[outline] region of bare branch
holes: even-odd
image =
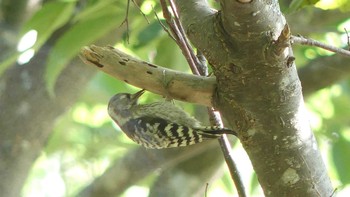
[[[350,56],[350,51],[339,48],[329,45],[323,43],[309,38],[305,38],[300,36],[291,36],[291,40],[292,44],[294,43],[298,43],[304,45],[312,46],[316,46],[324,49],[330,51],[343,55],[348,56]]]
[[[176,38],[176,42],[177,44],[180,48],[187,61],[188,62],[192,72],[193,73],[196,75],[199,75],[199,73],[197,69],[196,64],[193,59],[191,55],[190,50],[187,46],[185,40],[184,42],[185,39],[179,28],[177,24],[173,19],[171,16],[171,14],[167,7],[165,0],[160,0],[160,1],[162,8],[164,17],[166,20],[172,32],[174,37]],[[172,8],[172,11],[175,12],[175,10],[176,9]]]
[[[129,25],[128,20],[130,5],[130,0],[128,0],[127,3],[127,5],[125,17],[123,21],[122,22],[119,27],[120,27],[124,24],[126,24],[126,40],[128,44],[129,42]]]
[[[135,1],[136,0],[132,0],[132,1],[134,4],[138,9],[147,22],[149,25],[150,23],[148,19],[144,13],[142,11],[140,7]]]
[[[174,14],[174,20],[178,28],[179,32],[178,32],[181,36],[178,37],[183,38],[180,41],[184,47],[185,52],[186,51],[185,55],[190,55],[189,59],[195,64],[198,73],[203,76],[205,75],[205,73],[203,69],[203,65],[201,65],[201,63],[198,59],[187,37],[184,29],[181,22],[180,23],[179,15],[177,11],[177,9],[173,0],[169,0],[170,4],[170,6]]]
[[[161,21],[153,7],[152,8],[157,20],[163,29],[168,35],[169,37],[177,43],[177,41],[175,37],[173,36],[169,30]]]
[[[237,192],[239,195],[239,197],[246,197],[247,195],[245,191],[245,188],[238,169],[236,164],[232,155],[232,148],[229,141],[228,140],[226,135],[222,135],[218,140],[225,159],[225,161],[228,167],[232,180],[233,180],[237,190]],[[220,114],[214,111],[214,109],[208,107],[208,112],[210,117],[210,121],[212,125],[220,126],[223,127],[223,125]]]
[[[161,67],[132,57],[112,47],[100,47],[91,45],[90,47],[84,47],[81,51],[80,57],[85,63],[94,65],[102,71],[118,79],[135,86],[162,95],[175,99],[193,103],[196,103],[207,106],[212,106],[212,97],[214,93],[216,85],[216,81],[215,77],[209,77],[197,76]]]
[[[125,15],[124,19],[120,25],[119,27],[123,25],[124,24],[126,24],[126,40],[128,44],[129,42],[129,21],[128,21],[130,6],[130,1],[134,2],[133,3],[140,12],[147,22],[148,24],[150,23],[148,19],[145,14],[144,14],[139,6],[135,1],[136,0],[127,0],[127,6]]]
[[[345,31],[347,36],[347,40],[348,50],[350,50],[350,37],[346,28],[344,28]]]

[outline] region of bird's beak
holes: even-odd
[[[134,102],[138,102],[136,101],[144,94],[146,90],[144,89],[141,90],[132,95],[132,99]]]

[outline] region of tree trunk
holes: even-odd
[[[330,196],[333,190],[314,137],[309,125],[304,104],[300,82],[293,59],[293,55],[289,40],[290,31],[283,16],[279,10],[278,1],[252,1],[248,3],[241,3],[237,1],[220,0],[222,11],[218,12],[210,10],[205,0],[177,0],[180,16],[191,41],[205,55],[212,66],[218,83],[215,105],[229,122],[231,126],[239,132],[239,137],[250,158],[264,192],[266,196]]]

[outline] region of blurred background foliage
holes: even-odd
[[[18,45],[17,49],[10,51],[0,64],[0,73],[2,73],[15,61],[25,64],[46,41],[56,32],[65,29],[65,33],[55,42],[48,59],[45,73],[46,87],[51,94],[57,77],[72,58],[76,57],[81,47],[95,42],[113,29],[120,26],[114,33],[119,42],[110,44],[144,60],[166,67],[186,72],[190,71],[184,58],[175,43],[168,36],[159,23],[165,24],[158,1],[152,0],[136,1],[140,9],[131,2],[128,19],[129,30],[127,34],[125,19],[127,0],[88,0],[84,1],[64,0],[51,0],[34,9],[31,16],[21,27],[21,40]],[[59,118],[48,142],[46,147],[34,164],[22,193],[24,197],[41,196],[75,196],[85,187],[104,172],[110,165],[123,157],[128,151],[139,146],[126,137],[107,115],[106,109],[109,98],[117,92],[134,92],[138,90],[99,71],[91,80],[76,103],[69,111]],[[336,84],[318,91],[306,98],[308,110],[308,115],[334,186],[338,189],[339,196],[347,196],[350,192],[350,156],[350,80],[343,80]],[[350,11],[350,1],[346,0],[296,1],[287,1],[279,1],[285,14],[294,34],[300,34],[340,47],[347,47],[347,36],[343,28],[350,30],[350,19],[340,18],[325,24],[322,18],[314,19],[318,24],[309,24],[308,29],[298,27],[304,22],[311,19],[316,9],[322,9],[326,18],[327,11],[334,10],[342,13]],[[248,158],[239,144],[235,143],[233,152],[251,197],[262,195]],[[231,196],[236,193],[223,162],[221,171],[209,185],[208,196]],[[302,67],[315,59],[325,56],[330,56],[334,54],[316,47],[294,46],[297,67]],[[149,177],[130,187],[121,196],[147,196],[154,179]],[[184,103],[175,102],[202,120],[208,119],[192,105]],[[145,103],[164,99],[148,92],[140,101]],[[214,7],[219,8],[218,4],[214,1],[209,1]],[[161,20],[156,20],[155,13]],[[145,14],[141,15],[140,10]]]

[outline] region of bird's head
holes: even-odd
[[[144,89],[140,91],[139,91],[134,94],[124,93],[119,93],[113,96],[109,101],[108,108],[108,112],[110,116],[114,119],[120,117],[130,117],[132,108],[138,105],[138,100],[140,97],[145,91]]]

